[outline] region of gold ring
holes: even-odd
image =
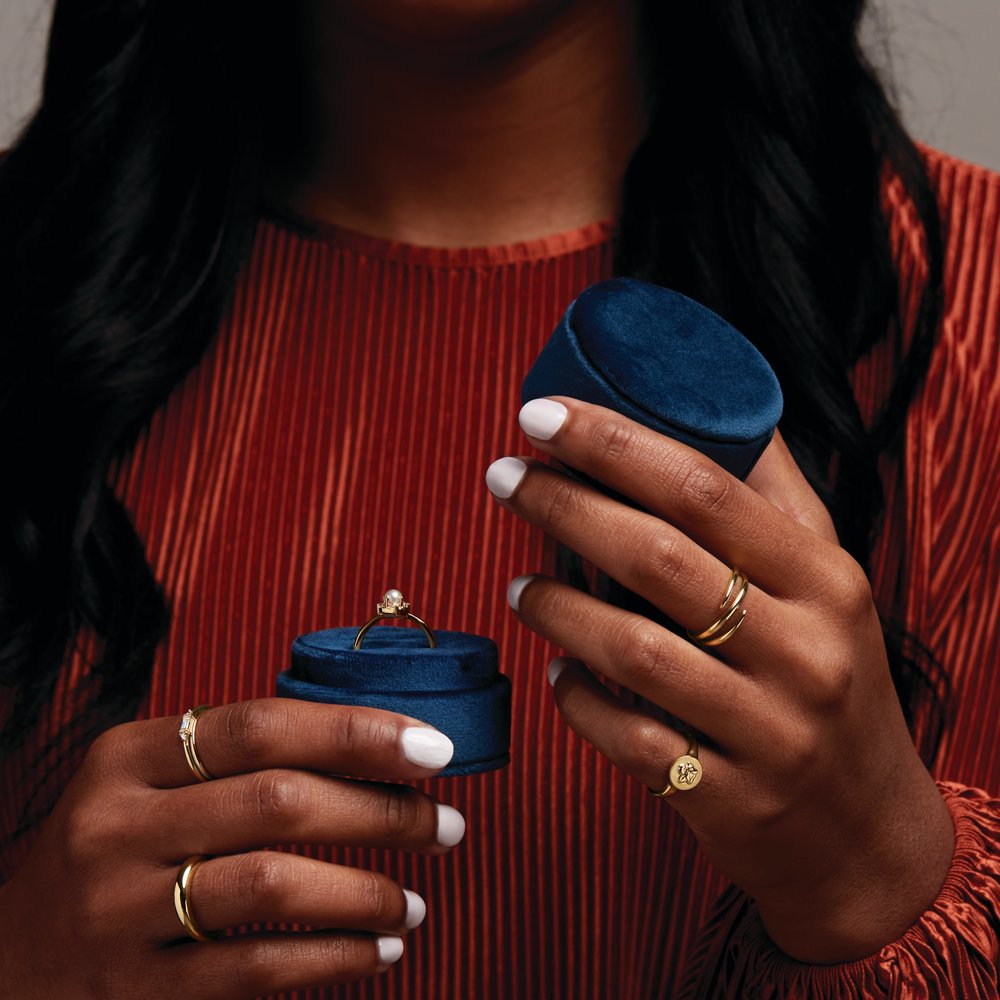
[[[213,777],[202,764],[197,754],[196,743],[196,732],[198,717],[208,710],[212,706],[202,705],[188,710],[184,715],[178,733],[183,744],[186,760],[193,773],[203,782],[213,779]]]
[[[688,731],[689,747],[687,753],[677,758],[671,763],[666,786],[660,791],[649,788],[649,792],[656,797],[668,797],[678,792],[685,792],[694,789],[699,783],[703,775],[703,766],[699,758],[699,749],[698,744],[693,735]]]
[[[377,606],[375,616],[368,621],[359,631],[353,643],[353,649],[362,649],[362,641],[369,630],[382,619],[399,619],[412,621],[422,629],[428,640],[429,648],[436,648],[437,644],[433,633],[425,622],[410,612],[410,604],[405,601],[401,592],[397,589],[390,589],[383,596],[381,601]]]
[[[210,859],[206,856],[196,855],[189,858],[182,866],[176,878],[174,889],[174,906],[179,920],[190,937],[199,942],[207,942],[216,939],[219,935],[203,931],[195,921],[190,911],[190,898],[192,879],[195,871],[202,862]]]
[[[698,645],[705,648],[719,646],[731,637],[739,629],[746,615],[746,610],[740,607],[749,587],[749,580],[741,571],[733,566],[727,589],[719,608],[721,616],[705,629],[697,633],[687,631],[688,637]]]

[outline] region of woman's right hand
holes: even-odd
[[[382,972],[403,953],[401,935],[424,919],[424,902],[383,875],[262,848],[286,842],[375,847],[444,854],[463,838],[466,823],[457,811],[408,786],[336,777],[406,781],[428,777],[446,764],[453,750],[446,736],[416,720],[380,710],[317,704],[273,698],[218,707],[201,715],[197,724],[197,756],[214,779],[201,784],[186,762],[176,717],[123,724],[97,738],[42,830],[29,858],[0,891],[0,970],[5,995],[17,998],[142,998],[183,995],[191,1000],[228,1000],[340,983]],[[174,883],[182,864],[192,855],[207,855],[191,881],[189,903],[194,922],[207,933],[269,920],[310,926],[310,933],[237,933],[201,944],[186,935],[173,906]]]

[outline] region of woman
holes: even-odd
[[[1000,778],[988,741],[998,696],[989,559],[997,537],[997,463],[979,441],[997,419],[997,178],[912,146],[856,47],[862,4],[674,5],[526,0],[486,4],[300,3],[277,24],[262,5],[57,3],[42,106],[0,173],[4,300],[13,311],[4,345],[4,675],[7,691],[1,961],[15,995],[240,997],[363,980],[346,994],[441,997],[994,995],[997,983],[1000,805],[988,795]],[[568,300],[615,269],[672,285],[713,306],[754,340],[776,368],[787,400],[782,432],[743,487],[694,454],[606,412],[565,398],[531,403],[519,415],[531,449],[590,472],[652,513],[613,504],[529,460],[513,418],[521,379]],[[448,742],[416,719],[269,698],[294,634],[364,620],[373,596],[396,584],[435,622],[496,637],[514,685],[513,766],[496,774],[423,783],[448,760]],[[714,654],[554,580],[556,543],[570,547],[696,634],[710,622],[733,565],[747,574],[743,624]],[[665,803],[656,798],[688,739],[565,658],[549,669],[563,726],[541,676],[557,646],[697,731],[704,781]],[[186,930],[171,905],[177,872],[190,856],[207,856],[191,883]],[[176,734],[184,708],[199,705],[196,758],[189,768]],[[320,928],[307,933],[214,933],[268,920]],[[907,729],[899,696],[932,771],[925,769]],[[318,845],[294,854],[263,849],[286,843]]]

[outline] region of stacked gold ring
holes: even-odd
[[[696,633],[691,631],[687,632],[688,637],[698,645],[705,648],[719,646],[731,637],[739,629],[746,615],[746,609],[740,608],[749,587],[749,580],[741,571],[734,567],[724,596],[719,608],[721,616],[704,630]]]
[[[199,780],[203,782],[211,780],[213,776],[206,769],[198,757],[196,743],[196,732],[198,719],[200,715],[209,710],[210,706],[202,705],[188,710],[183,717],[178,733],[183,745],[186,760],[190,768]]]

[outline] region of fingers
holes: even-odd
[[[580,470],[668,521],[728,566],[736,565],[747,573],[756,584],[775,597],[791,596],[804,601],[817,589],[816,581],[825,567],[825,546],[817,546],[816,533],[792,520],[771,503],[697,451],[607,409],[563,397],[528,402],[518,418],[533,444],[572,468]],[[567,411],[559,420],[559,407]]]
[[[195,732],[197,757],[213,779],[275,768],[295,768],[374,779],[405,780],[427,777],[447,765],[455,750],[448,736],[412,718],[377,709],[312,703],[283,698],[267,698],[213,708],[198,717]],[[121,725],[102,737],[102,751],[113,765],[156,788],[175,788],[199,781],[187,763],[179,735],[180,717]]]
[[[656,792],[666,787],[671,763],[689,750],[688,738],[634,706],[628,705],[602,685],[583,663],[571,658],[558,658],[550,664],[549,673],[557,705],[570,727],[619,767]],[[669,796],[669,802],[678,806],[702,805],[708,800],[718,801],[728,766],[723,757],[701,746],[699,754],[704,776],[690,796],[684,793]]]
[[[727,566],[670,525],[652,515],[627,506],[538,462],[502,458],[487,472],[487,484],[505,494],[513,484],[515,491],[500,502],[561,542],[632,591],[647,599],[688,631],[699,632],[720,619],[720,608],[731,572]],[[753,585],[741,603],[739,613],[746,612],[746,620],[718,652],[729,662],[737,665],[759,663],[763,657],[771,658],[786,643],[791,650],[800,631],[796,608],[781,605]]]
[[[405,890],[380,873],[337,865],[282,852],[264,851],[214,858],[196,865],[187,886],[188,907],[196,925],[208,934],[252,923],[280,923],[302,925],[315,929],[344,929],[401,935],[421,924],[426,913],[425,903],[417,893]],[[157,907],[164,941],[183,937],[185,933],[175,914],[164,904]],[[157,901],[170,899],[176,872],[166,871]]]
[[[251,1000],[255,997],[336,985],[379,974],[403,956],[403,939],[394,935],[315,932],[301,934],[279,933],[259,933],[234,936],[207,943],[186,942],[164,953],[168,977],[184,986],[183,995],[206,1000]]]
[[[784,442],[778,430],[745,481],[752,489],[782,512],[834,544],[839,544],[832,520],[825,506],[809,485]]]
[[[508,590],[509,601],[521,620],[532,629],[608,677],[699,729],[724,746],[738,741],[749,717],[745,711],[737,716],[734,708],[746,702],[751,681],[683,639],[641,616],[608,605],[569,586],[546,577],[520,577]]]
[[[327,777],[303,771],[272,769],[148,795],[151,808],[134,820],[136,838],[161,844],[164,864],[180,863],[191,854],[217,855],[234,854],[282,843],[320,844],[393,848],[431,854],[444,854],[464,838],[465,820],[458,811],[408,786],[385,785]]]

